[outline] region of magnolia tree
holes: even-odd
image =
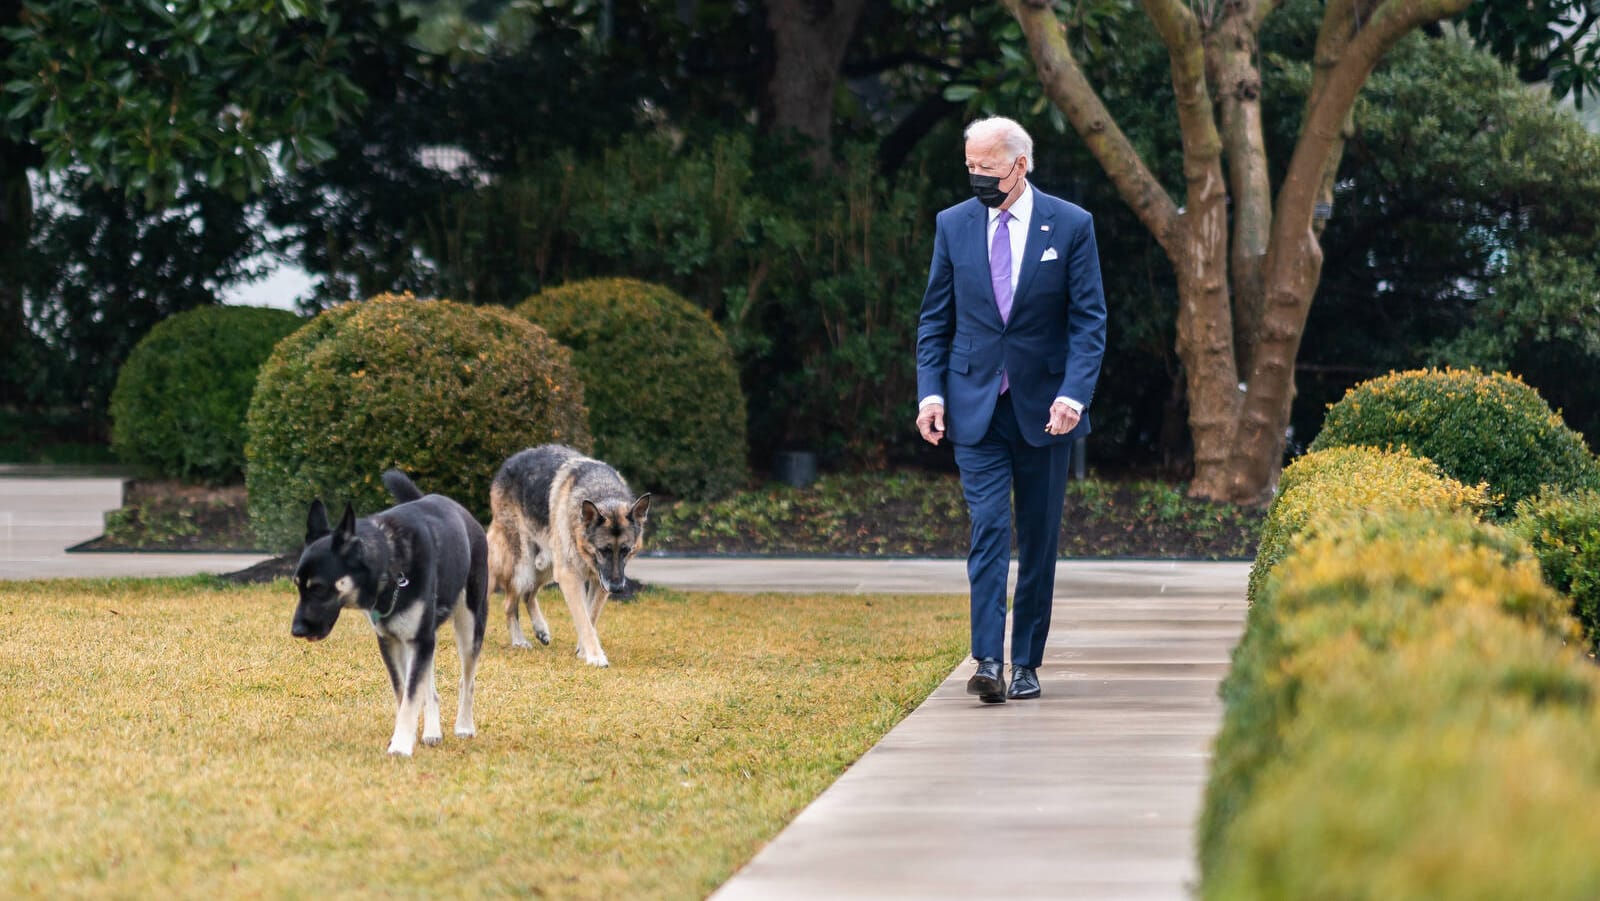
[[[1469,0],[1327,0],[1314,52],[1312,81],[1299,136],[1280,185],[1271,185],[1263,132],[1258,34],[1265,19],[1281,4],[1270,0],[1142,0],[1142,6],[1168,52],[1183,154],[1184,197],[1177,199],[1159,182],[1085,76],[1064,26],[1044,0],[1001,0],[1021,25],[1045,93],[1080,135],[1117,190],[1162,248],[1175,269],[1179,296],[1177,351],[1185,367],[1195,468],[1191,496],[1242,503],[1260,503],[1270,495],[1280,466],[1294,389],[1294,365],[1324,257],[1319,242],[1357,95],[1385,53],[1408,32],[1466,10]]]

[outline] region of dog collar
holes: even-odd
[[[375,607],[368,611],[372,623],[376,625],[393,612],[397,604],[399,592],[410,584],[404,574],[400,572],[397,576],[394,590],[391,596],[388,610],[380,614]]]

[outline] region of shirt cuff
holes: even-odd
[[[939,395],[929,395],[921,400],[918,407],[919,411],[932,404],[937,404],[944,407],[944,398]]]
[[[1084,408],[1083,404],[1071,398],[1064,396],[1059,396],[1055,398],[1055,402],[1064,403],[1075,411],[1081,414]]]

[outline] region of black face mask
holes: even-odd
[[[969,174],[969,180],[974,196],[985,206],[991,208],[999,208],[1003,203],[1010,192],[1000,190],[999,186],[1000,182],[1009,177],[1016,168],[1016,161],[1004,176],[981,175],[974,173]]]

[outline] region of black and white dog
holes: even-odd
[[[399,504],[359,521],[348,503],[338,528],[330,529],[322,499],[313,500],[308,514],[306,544],[293,579],[299,594],[291,634],[315,642],[328,636],[344,608],[360,609],[370,618],[394,689],[398,710],[388,753],[410,756],[414,750],[420,705],[424,721],[422,740],[427,745],[442,741],[438,696],[434,685],[436,632],[448,618],[454,626],[461,659],[460,693],[455,731],[458,736],[473,736],[473,684],[486,627],[488,570],[485,532],[471,514],[457,502],[438,494],[424,496],[407,476],[395,469],[384,473],[383,482]]]

